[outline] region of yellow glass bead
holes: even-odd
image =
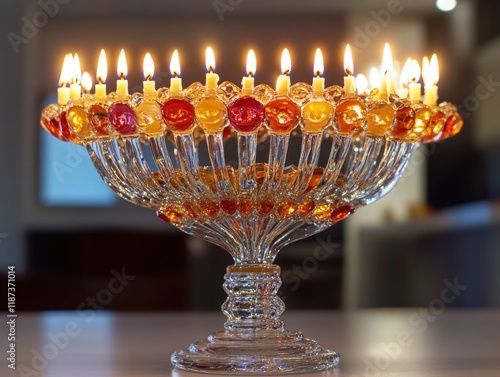
[[[145,100],[137,106],[136,111],[139,127],[141,131],[149,135],[160,135],[164,133],[165,127],[162,121],[162,114],[160,105],[156,101],[152,100]]]
[[[326,220],[330,215],[332,211],[332,209],[331,205],[327,204],[323,204],[316,206],[313,211],[313,215],[317,218],[316,219],[321,221]]]
[[[323,131],[329,124],[333,114],[333,106],[329,102],[322,100],[312,100],[305,105],[302,110],[302,114],[303,122],[302,126],[304,132],[313,133],[319,133]]]
[[[84,137],[90,137],[91,135],[89,128],[89,117],[87,111],[83,107],[77,106],[73,106],[68,110],[67,115],[67,120],[70,126],[79,136]]]
[[[339,102],[335,109],[335,120],[336,130],[340,133],[346,134],[351,134],[355,132],[355,130],[363,126],[366,118],[366,108],[364,104],[358,100],[354,99],[347,99]]]
[[[221,132],[225,125],[227,118],[227,109],[224,103],[218,99],[213,97],[207,97],[203,98],[195,104],[195,114],[198,122],[205,132]]]
[[[390,104],[383,102],[373,104],[369,109],[367,116],[367,130],[369,135],[376,137],[384,136],[392,127],[394,122],[396,113],[394,108]]]
[[[415,121],[414,126],[409,133],[406,138],[410,140],[420,140],[426,133],[428,129],[432,115],[431,110],[427,107],[423,106],[415,109]]]

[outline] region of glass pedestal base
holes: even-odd
[[[175,368],[194,372],[211,373],[271,374],[286,373],[303,373],[323,370],[337,366],[340,359],[339,355],[335,352],[322,348],[316,341],[305,338],[300,332],[275,330],[260,330],[256,331],[218,332],[211,335],[207,339],[194,343],[187,349],[175,352],[170,359]]]

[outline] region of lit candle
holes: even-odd
[[[152,99],[156,97],[155,81],[152,78],[154,74],[154,63],[152,58],[150,54],[146,53],[143,63],[143,70],[145,81],[143,81],[143,91],[145,99]]]
[[[105,83],[107,75],[107,62],[106,55],[104,49],[102,49],[99,58],[97,68],[97,82],[95,86],[95,96],[96,100],[103,101],[106,96],[106,85]]]
[[[355,94],[356,87],[355,86],[355,78],[351,75],[353,75],[353,60],[350,46],[351,45],[347,44],[344,55],[344,69],[347,76],[344,77],[344,89],[347,95],[350,96]]]
[[[370,71],[370,81],[371,87],[372,89],[379,88],[381,85],[381,79],[380,74],[377,68],[376,67],[372,67]]]
[[[316,51],[315,55],[314,64],[314,73],[315,77],[313,79],[313,92],[316,94],[322,94],[323,91],[325,86],[325,82],[323,77],[321,77],[323,73],[324,69],[324,66],[322,53],[319,47]]]
[[[73,58],[72,71],[72,83],[70,87],[70,96],[72,100],[75,100],[81,98],[81,69],[78,54],[75,54]]]
[[[425,86],[425,92],[424,103],[429,106],[436,106],[438,98],[438,90],[437,83],[439,79],[439,66],[437,56],[436,54],[433,54],[429,64],[427,82]]]
[[[243,77],[242,84],[242,95],[248,95],[252,94],[254,87],[254,79],[253,75],[255,74],[256,70],[256,57],[254,52],[251,48],[248,52],[247,57],[246,69],[248,77]]]
[[[72,58],[71,54],[67,54],[64,59],[63,65],[59,81],[59,87],[57,92],[58,96],[58,104],[62,105],[67,103],[70,98],[70,88],[66,86],[71,79],[73,58]]]
[[[82,83],[82,87],[85,94],[87,94],[91,91],[93,83],[90,75],[88,72],[84,72],[82,75],[82,80],[81,78]]]
[[[388,43],[384,44],[384,49],[382,63],[382,78],[380,82],[379,91],[382,97],[387,97],[387,94],[394,90],[394,82],[392,78],[393,64],[392,54]]]
[[[210,46],[206,50],[206,67],[208,72],[206,75],[206,88],[209,89],[216,89],[219,78],[219,76],[218,75],[214,73],[215,67],[215,58],[213,50]]]
[[[421,84],[417,83],[420,77],[420,66],[416,60],[412,60],[410,68],[409,73],[411,80],[409,87],[409,96],[411,103],[418,103],[421,99]]]
[[[430,65],[429,58],[426,56],[424,56],[422,60],[422,68],[421,73],[424,85],[425,86],[429,85],[428,79],[429,63]]]
[[[356,85],[357,93],[359,94],[366,93],[368,88],[368,81],[365,75],[362,74],[358,74],[356,77]]]
[[[397,95],[401,98],[407,98],[408,96],[408,89],[409,73],[411,68],[412,60],[411,58],[408,58],[402,70],[400,75],[399,86],[397,93]]]
[[[174,50],[170,63],[170,70],[172,77],[170,81],[170,94],[176,96],[174,95],[179,95],[182,91],[182,79],[178,76],[180,76],[180,64],[178,52],[177,50]]]
[[[277,93],[280,97],[286,95],[290,86],[290,79],[289,75],[291,70],[291,60],[289,52],[287,48],[284,48],[281,58],[281,74],[278,78],[276,88]]]
[[[127,75],[127,64],[124,50],[122,49],[119,55],[118,63],[118,67],[117,71],[119,79],[117,81],[117,87],[116,91],[120,98],[123,99],[128,95],[128,81],[125,79]]]

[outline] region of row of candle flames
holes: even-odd
[[[423,58],[422,69],[416,60],[408,58],[400,74],[399,86],[396,90],[393,74],[393,60],[390,45],[385,43],[382,64],[382,76],[374,66],[369,73],[372,88],[378,88],[381,98],[387,97],[390,93],[395,93],[401,98],[409,98],[412,103],[417,103],[422,100],[420,78],[422,76],[425,88],[424,103],[429,106],[435,106],[437,102],[437,83],[439,79],[439,68],[437,56],[433,54],[430,60],[426,57]],[[92,86],[92,79],[88,71],[82,74],[78,55],[67,54],[64,61],[59,82],[58,97],[58,104],[65,104],[70,100],[80,99],[83,87],[84,93],[90,93]],[[368,88],[368,81],[365,75],[360,74],[353,76],[354,68],[351,50],[347,44],[344,56],[344,69],[346,73],[344,80],[344,89],[347,95],[367,93]],[[95,87],[95,100],[104,100],[106,96],[106,89],[107,63],[105,51],[101,50],[97,68],[97,83]],[[282,54],[281,65],[281,74],[278,79],[276,89],[278,93],[285,94],[290,85],[291,58],[288,51],[285,47]],[[124,98],[128,95],[127,66],[124,49],[120,51],[117,70],[118,76],[116,91],[120,98]],[[180,94],[182,90],[181,72],[178,51],[174,50],[170,64],[171,77],[170,90],[171,95]],[[154,74],[154,63],[151,55],[146,53],[143,66],[145,80],[143,84],[145,97],[156,94],[155,83],[152,79]],[[247,77],[243,77],[242,90],[250,94],[253,89],[256,61],[254,50],[249,50],[247,57]],[[323,61],[321,50],[317,48],[314,61],[314,69],[313,90],[318,92],[324,90]],[[207,73],[206,84],[207,88],[215,88],[219,77],[214,73],[215,67],[215,57],[212,49],[208,47],[206,51],[206,63]]]

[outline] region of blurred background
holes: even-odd
[[[500,103],[500,2],[491,0],[437,0],[272,1],[226,0],[202,1],[175,1],[19,0],[0,3],[1,58],[0,217],[0,269],[15,264],[17,272],[17,308],[27,310],[75,309],[106,288],[115,273],[136,276],[123,292],[101,302],[101,308],[116,310],[186,310],[219,308],[225,296],[221,286],[224,272],[232,259],[221,249],[185,235],[158,220],[153,212],[119,200],[100,180],[83,148],[59,141],[46,134],[39,125],[40,110],[54,101],[64,54],[78,52],[83,69],[95,74],[100,48],[106,49],[109,67],[107,87],[114,90],[116,63],[120,49],[126,48],[131,92],[142,89],[142,60],[146,51],[152,54],[156,64],[155,79],[158,87],[169,85],[168,65],[174,48],[180,50],[183,84],[205,80],[204,50],[208,44],[215,48],[218,75],[239,84],[244,73],[246,53],[252,47],[257,55],[256,83],[274,84],[279,73],[281,50],[287,46],[292,56],[292,82],[311,81],[314,52],[318,46],[324,51],[326,85],[342,84],[344,45],[350,42],[354,53],[355,73],[368,73],[370,67],[380,65],[384,42],[390,42],[395,60],[403,63],[407,56],[417,58],[437,52],[440,59],[439,97],[458,105],[466,123],[460,135],[444,143],[419,148],[397,188],[383,199],[323,233],[285,248],[276,259],[283,272],[282,296],[288,308],[354,308],[428,305],[431,300],[439,297],[446,280],[469,286],[451,305],[463,307],[500,306],[500,126],[496,112]]]

